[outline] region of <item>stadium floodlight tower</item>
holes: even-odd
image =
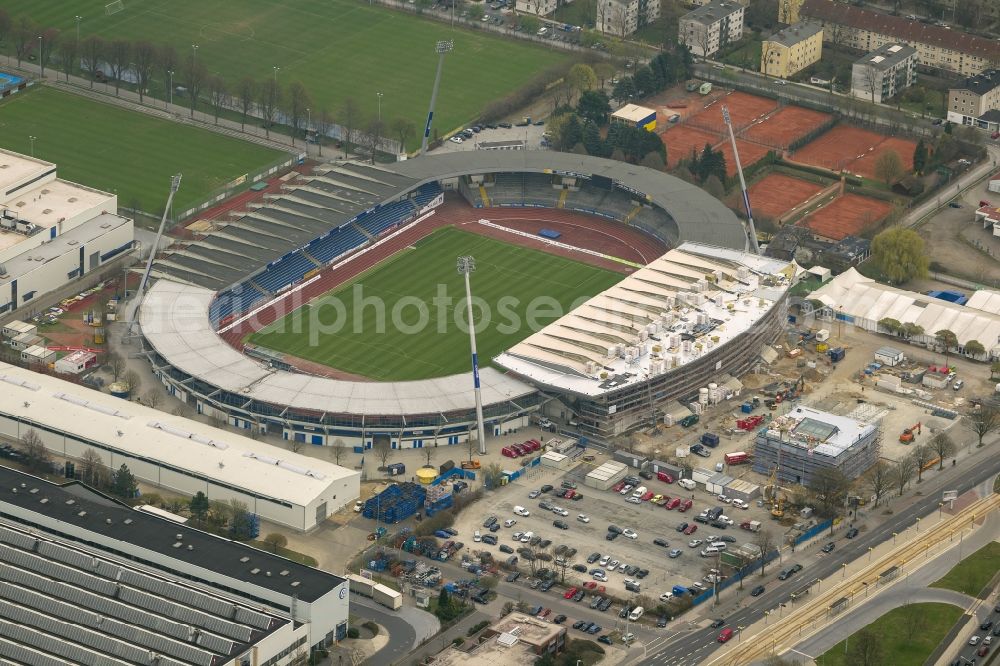
[[[452,50],[454,45],[452,40],[443,40],[436,43],[435,49],[439,56],[435,80],[433,86],[429,110],[422,139],[421,154],[426,153],[431,128],[433,115],[441,77],[445,55]]]
[[[477,424],[477,431],[479,442],[479,452],[482,456],[486,454],[485,432],[483,416],[480,380],[477,353],[470,280],[470,274],[475,271],[475,262],[473,257],[468,255],[458,257],[457,262],[458,273],[463,275],[465,284],[467,312],[467,324],[469,328],[471,356]]]
[[[149,252],[145,268],[134,299],[134,307],[122,340],[126,340],[131,336],[138,313],[144,291],[148,281],[154,259],[161,240],[166,220],[171,208],[174,196],[180,186],[182,175],[178,173],[171,177],[170,190],[155,240]]]
[[[722,113],[724,121],[727,127],[735,160],[741,186],[743,199],[748,221],[748,235],[750,243],[750,248],[753,254],[760,254],[748,192],[741,165],[729,112],[727,106],[722,106]]]

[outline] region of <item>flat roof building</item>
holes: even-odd
[[[28,430],[34,430],[53,454],[79,460],[89,448],[98,453],[106,466],[115,470],[124,463],[142,481],[187,495],[202,491],[212,499],[227,501],[234,498],[247,503],[249,511],[263,519],[300,530],[311,530],[340,508],[359,497],[360,472],[278,448],[271,445],[105,394],[50,376],[0,362],[0,434],[19,441]]]
[[[711,0],[708,3],[696,8],[680,17],[678,27],[678,42],[684,44],[696,55],[706,57],[713,55],[723,46],[734,43],[743,36],[745,8],[741,3],[730,0]]]
[[[434,664],[438,666],[491,666],[532,663],[541,655],[560,652],[565,645],[567,631],[565,626],[548,622],[516,612],[507,616],[482,633],[483,640],[471,650],[465,650],[452,647],[434,656]]]
[[[948,90],[947,118],[957,124],[973,126],[993,132],[1000,130],[1000,69],[991,69],[964,80],[960,85]]]
[[[886,100],[895,96],[914,84],[916,80],[917,52],[915,48],[902,44],[890,43],[883,46],[867,54],[852,65],[852,96],[876,103],[882,103]]]
[[[654,131],[656,127],[656,111],[650,108],[644,107],[634,104],[628,104],[611,114],[611,123],[626,125],[632,127],[642,128],[648,131]]]

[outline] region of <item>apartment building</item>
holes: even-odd
[[[896,95],[904,89],[913,85],[916,80],[917,51],[912,47],[901,44],[887,44],[867,54],[852,65],[851,91],[853,96],[876,103],[880,103]]]
[[[680,18],[678,29],[678,41],[685,44],[694,55],[705,57],[715,54],[723,46],[738,40],[743,36],[745,7],[734,0],[710,0],[712,1],[687,13]]]
[[[822,54],[823,28],[819,23],[803,22],[787,27],[762,41],[761,70],[765,75],[780,78],[787,78],[820,60]]]
[[[960,30],[942,27],[900,17],[877,13],[831,0],[784,0],[779,5],[779,20],[790,23],[807,20],[820,22],[824,26],[823,39],[828,43],[870,52],[888,44],[899,43],[914,47],[920,65],[926,67],[967,76],[973,76],[989,69],[1000,67],[1000,41],[975,36]]]
[[[1000,69],[991,69],[975,76],[965,79],[961,85],[949,90],[947,119],[956,124],[975,126],[991,132],[1000,131]]]
[[[596,11],[596,27],[604,33],[620,37],[624,37],[635,32],[640,28],[656,20],[660,14],[660,0],[598,0]]]
[[[540,16],[547,16],[556,10],[558,6],[558,0],[516,0],[515,5],[516,12],[534,14]]]

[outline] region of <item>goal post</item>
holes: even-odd
[[[124,5],[123,0],[115,0],[105,5],[106,15],[112,15],[122,11],[125,9]]]

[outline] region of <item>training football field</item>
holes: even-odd
[[[173,43],[183,63],[197,44],[197,57],[211,73],[223,76],[233,86],[246,75],[259,81],[276,75],[284,86],[299,79],[313,96],[313,113],[325,107],[334,112],[347,95],[356,98],[365,119],[376,116],[380,92],[382,119],[388,123],[399,117],[415,123],[418,134],[423,128],[438,59],[434,44],[440,40],[454,40],[454,50],[446,59],[435,115],[435,126],[442,134],[475,118],[489,100],[500,98],[526,83],[546,66],[567,59],[565,54],[479,31],[452,28],[447,24],[355,0],[243,0],[239,2],[216,0],[124,0],[124,10],[107,16],[104,0],[6,0],[2,4],[12,17],[25,13],[44,27],[59,27],[64,37],[75,37],[76,16],[82,16],[80,38],[95,34],[110,40],[118,38]],[[152,94],[163,97],[163,74],[156,71]],[[183,75],[179,71],[174,82],[183,86]],[[411,135],[409,143],[419,146],[419,138]],[[4,48],[12,49],[10,38]]]
[[[618,282],[623,275],[535,250],[519,247],[453,228],[443,228],[359,278],[315,300],[249,337],[252,343],[337,368],[344,371],[384,381],[414,380],[470,371],[469,341],[465,321],[464,280],[455,267],[459,255],[473,255],[477,269],[472,275],[473,301],[482,301],[475,311],[480,366],[488,365],[492,357],[569,311],[581,300],[598,293]]]
[[[180,172],[183,176],[181,186],[174,199],[174,212],[180,212],[204,200],[212,190],[279,159],[284,153],[205,130],[146,115],[41,86],[36,86],[0,101],[0,148],[31,155],[33,135],[35,157],[57,164],[58,177],[111,193],[117,192],[120,206],[139,209],[155,215],[161,214],[169,191],[171,175]]]

